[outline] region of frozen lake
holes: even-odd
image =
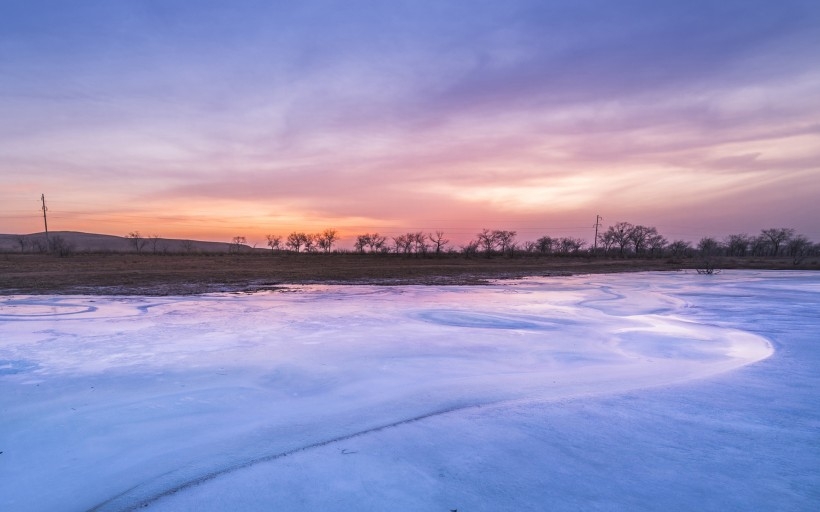
[[[715,510],[820,510],[820,273],[736,271],[710,276],[682,273],[648,273],[528,279],[485,286],[307,286],[275,292],[176,297],[14,296],[0,298],[0,511],[10,511],[182,511],[270,510],[285,511]]]

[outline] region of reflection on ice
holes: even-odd
[[[703,281],[686,275],[644,274],[640,275],[533,279],[482,287],[299,287],[296,292],[156,298],[52,297],[11,297],[0,300],[0,404],[4,419],[0,429],[1,510],[124,510],[150,503],[159,507],[170,494],[182,496],[195,484],[218,485],[223,475],[305,450],[449,412],[508,402],[541,402],[641,389],[715,375],[768,357],[773,349],[765,337],[744,331],[742,317],[731,325],[703,322],[699,302]],[[744,279],[730,281],[742,289]]]

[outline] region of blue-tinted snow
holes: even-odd
[[[820,501],[820,347],[820,276],[812,273],[728,272],[714,276],[655,273],[534,279],[480,287],[303,287],[292,293],[163,298],[5,297],[0,303],[0,510],[31,511],[129,510],[146,504],[150,510],[816,510]]]

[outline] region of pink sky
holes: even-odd
[[[617,8],[603,1],[586,11],[572,2],[517,2],[470,7],[353,2],[344,12],[323,1],[271,7],[241,2],[232,7],[204,2],[196,11],[182,5],[154,11],[138,1],[73,9],[55,2],[46,17],[23,6],[1,8],[0,111],[0,233],[41,232],[40,193],[47,195],[50,230],[71,230],[123,235],[136,229],[145,234],[226,241],[239,234],[264,246],[264,235],[337,228],[347,239],[364,232],[444,231],[455,242],[465,242],[482,228],[517,230],[521,241],[547,236],[581,236],[591,243],[596,213],[605,226],[623,220],[657,227],[668,239],[719,236],[785,226],[820,241],[820,72],[815,62],[820,40],[820,9],[802,1],[766,4],[695,2],[685,7],[638,1]]]

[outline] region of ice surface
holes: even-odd
[[[308,286],[278,292],[158,298],[14,296],[0,299],[0,510],[6,511],[171,510],[764,510],[816,510],[820,502],[820,410],[818,406],[820,278],[814,273],[728,272],[714,276],[657,273],[529,279],[474,287]]]

